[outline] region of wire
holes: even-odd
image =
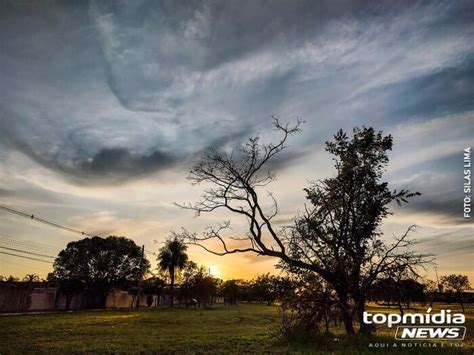
[[[13,248],[8,247],[0,245],[0,248],[12,251],[23,253],[47,258],[56,259],[56,257],[49,255],[27,251],[19,249]]]
[[[17,238],[10,236],[0,234],[0,249],[3,249],[20,253],[47,258],[55,259],[55,257],[45,253],[57,252],[58,248],[45,244],[28,241]],[[40,261],[48,263],[52,263],[52,262],[31,257],[9,253],[8,252],[0,251],[3,255],[4,254],[21,258],[24,258],[36,261]]]
[[[43,218],[37,217],[33,214],[30,214],[16,209],[2,204],[0,204],[0,209],[10,213],[42,223],[50,226],[71,232],[77,234],[84,236],[92,237],[97,236],[72,228],[68,227],[58,223],[54,222],[48,220]],[[150,253],[155,256],[157,255],[154,251],[144,250],[148,253]],[[17,239],[7,236],[3,236],[15,240],[21,240]],[[34,244],[34,242],[25,241],[26,243],[30,243]],[[48,245],[42,244],[46,247]],[[39,242],[35,244],[40,244]]]
[[[36,221],[56,228],[64,230],[84,236],[94,237],[94,235],[72,228],[68,227],[52,221],[47,220],[25,212],[0,204],[0,209],[4,210],[4,211]]]
[[[0,243],[7,244],[13,246],[19,246],[21,247],[34,249],[38,251],[47,252],[45,253],[51,252],[56,253],[58,249],[61,249],[59,247],[55,247],[31,241],[28,241],[14,238],[0,234]]]
[[[0,239],[0,245],[3,245],[12,248],[20,248],[20,249],[33,251],[39,253],[54,255],[58,253],[60,249],[55,249],[57,250],[39,248],[33,245],[22,243],[17,243],[6,240],[4,240]]]
[[[13,240],[18,241],[30,243],[45,247],[50,248],[55,248],[53,245],[30,241],[23,239],[14,237],[10,235],[2,234],[0,232],[0,238],[4,238]]]
[[[50,264],[53,264],[53,262],[45,260],[43,260],[26,256],[14,254],[6,252],[0,251],[0,254],[3,254],[17,257],[26,259],[38,261],[43,262]]]

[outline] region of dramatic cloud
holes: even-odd
[[[190,216],[171,208],[171,202],[191,199],[194,193],[184,179],[188,168],[202,151],[210,147],[235,148],[248,136],[260,131],[263,142],[276,138],[271,126],[272,113],[283,120],[306,119],[303,133],[290,141],[290,148],[271,167],[280,170],[276,188],[282,210],[281,221],[289,220],[304,204],[303,188],[308,182],[334,173],[323,144],[340,128],[350,132],[354,126],[372,126],[394,136],[395,144],[387,177],[393,188],[410,188],[423,194],[403,209],[397,209],[391,224],[416,222],[444,231],[462,224],[462,150],[471,144],[474,133],[474,2],[468,1],[395,2],[286,0],[264,1],[174,1],[89,1],[75,2],[45,1],[23,2],[0,0],[0,176],[2,201],[18,203],[26,209],[38,209],[80,224],[92,220],[107,226],[89,224],[93,230],[120,233],[125,229],[141,240],[149,242],[153,233],[164,234]],[[106,212],[113,222],[94,217]],[[200,226],[213,220],[188,222]]]

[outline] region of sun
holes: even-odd
[[[209,265],[208,271],[211,276],[218,278],[222,277],[221,276],[219,268],[215,265],[211,265],[210,267]]]

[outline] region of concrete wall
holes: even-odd
[[[50,287],[45,283],[33,283],[16,282],[12,283],[0,283],[0,312],[12,312],[45,311],[66,310],[66,296],[59,293],[57,287]],[[103,305],[101,296],[92,289],[90,289],[73,296],[70,302],[69,310],[94,309],[100,308]],[[136,305],[135,300],[132,306],[133,297],[125,291],[116,291],[107,296],[106,303],[106,308],[116,309],[125,308],[129,308]],[[154,295],[152,306],[153,307],[163,304],[163,300]],[[148,307],[146,295],[140,296],[140,307]]]
[[[57,289],[54,287],[50,287],[48,288],[34,288],[31,294],[30,299],[30,303],[27,311],[35,311],[54,310],[55,306],[55,302]]]
[[[136,300],[133,300],[133,297],[125,291],[116,291],[116,292],[109,294],[107,298],[106,304],[106,308],[128,308],[136,306]],[[140,307],[148,307],[147,302],[147,298],[145,295],[141,295],[140,300]],[[153,300],[152,307],[155,306],[155,302],[157,301],[157,296],[153,296]],[[159,306],[159,299],[157,304]],[[134,302],[132,306],[132,301]]]
[[[66,296],[59,293],[57,287],[49,287],[47,283],[32,283],[17,282],[13,283],[0,283],[0,312],[14,312],[43,311],[66,310]],[[102,300],[100,295],[92,289],[85,290],[79,294],[73,296],[69,306],[69,310],[94,309],[101,308],[103,305]],[[124,291],[116,291],[107,296],[105,307],[111,309],[119,309],[135,307],[136,301],[132,304],[133,296]],[[153,296],[151,307],[166,305],[170,304],[169,294],[161,297]],[[140,307],[148,307],[147,300],[147,296],[143,295],[140,298]],[[212,303],[219,304],[224,302],[223,297],[214,297]],[[175,297],[175,304],[179,306],[179,299]]]
[[[0,312],[16,312],[39,311],[43,311],[66,310],[66,297],[58,293],[57,287],[49,287],[47,283],[35,282],[30,283],[18,282],[12,283],[0,283]],[[86,291],[74,296],[71,301],[70,306],[70,310],[75,310],[87,308],[96,308],[100,303],[100,298],[92,291]]]
[[[93,309],[97,309],[103,307],[103,300],[101,295],[97,294],[94,290],[86,289],[80,293],[73,296],[70,301],[69,310]],[[58,293],[56,300],[56,310],[66,310],[67,297],[64,294]]]
[[[29,307],[30,303],[31,296],[34,286],[28,283],[0,283],[0,312],[18,312],[27,311]]]

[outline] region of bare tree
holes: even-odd
[[[259,136],[250,137],[244,146],[237,152],[228,152],[211,149],[204,154],[202,158],[191,170],[188,177],[192,184],[209,184],[200,201],[194,204],[176,204],[182,208],[192,210],[199,216],[203,213],[209,213],[221,209],[225,209],[246,219],[248,224],[248,232],[244,238],[228,237],[235,242],[246,242],[246,247],[230,248],[223,235],[225,231],[230,229],[230,221],[225,222],[215,228],[211,227],[207,228],[201,237],[184,229],[180,234],[188,244],[197,245],[209,252],[218,255],[224,255],[243,252],[248,252],[277,257],[291,261],[287,254],[281,237],[272,225],[272,219],[278,214],[278,205],[272,194],[267,192],[273,207],[268,211],[263,207],[258,190],[270,184],[275,179],[275,175],[266,168],[269,162],[286,147],[286,143],[289,136],[300,132],[301,119],[293,126],[281,124],[278,119],[274,117],[274,125],[276,130],[282,133],[282,137],[278,143],[265,145],[259,144]],[[219,241],[221,250],[210,249],[203,243],[210,240]],[[263,240],[265,231],[271,238],[271,242]]]
[[[282,135],[276,144],[260,144],[258,135],[250,138],[238,151],[229,152],[213,150],[206,153],[190,172],[189,179],[194,184],[207,184],[206,188],[199,203],[178,206],[195,211],[197,216],[223,209],[243,217],[248,223],[247,235],[240,237],[229,236],[230,222],[208,228],[200,235],[183,229],[179,234],[186,242],[200,247],[213,254],[220,255],[247,252],[280,258],[280,266],[290,271],[299,269],[317,273],[335,290],[347,334],[354,333],[353,321],[359,321],[361,333],[366,333],[370,331],[362,322],[362,314],[365,309],[366,291],[379,276],[400,268],[413,270],[425,262],[426,255],[418,254],[410,250],[414,242],[407,238],[415,226],[411,227],[391,244],[384,243],[380,238],[379,224],[389,213],[387,205],[393,201],[400,203],[417,194],[405,190],[390,192],[386,182],[379,182],[388,160],[386,152],[392,148],[392,136],[383,137],[381,132],[375,133],[372,128],[356,129],[352,141],[341,130],[336,134],[334,142],[327,142],[327,150],[335,156],[336,177],[316,182],[306,192],[311,204],[304,215],[297,218],[293,226],[277,229],[271,222],[278,212],[278,203],[269,191],[267,200],[262,198],[262,190],[276,178],[267,167],[286,146],[287,138],[300,131],[300,119],[294,125],[284,124],[274,117],[274,127]],[[269,200],[272,208],[263,208]],[[210,246],[217,241],[220,249]]]

